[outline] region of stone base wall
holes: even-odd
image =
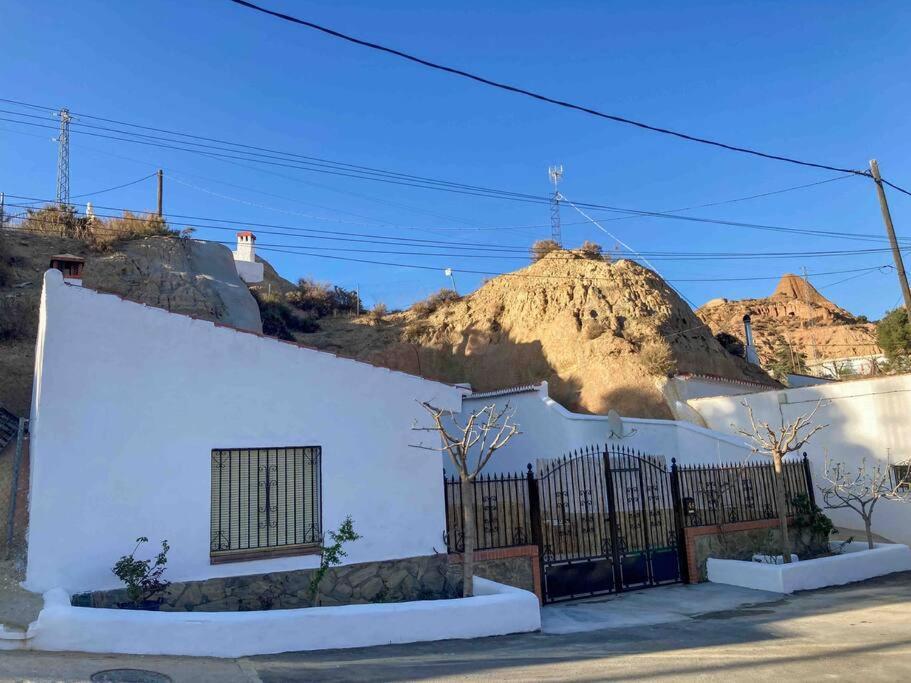
[[[475,556],[475,574],[494,581],[526,590],[535,594],[543,602],[543,597],[538,547],[533,545],[499,549],[476,551]],[[463,555],[454,553],[449,555],[450,573],[461,585]]]
[[[362,563],[329,568],[320,586],[319,602],[322,606],[452,598],[460,596],[462,588],[461,555],[436,554],[381,562]],[[316,570],[300,570],[172,583],[163,596],[161,611],[240,611],[301,608],[315,606],[310,594],[310,582]],[[476,561],[475,574],[480,576],[540,593],[536,589],[537,547],[531,546],[533,552],[482,551]],[[79,594],[73,597],[72,604],[76,606],[115,608],[130,601],[124,589]],[[483,552],[501,554],[494,557],[484,557]]]
[[[750,560],[755,553],[780,554],[780,533],[777,520],[760,520],[756,521],[734,523],[717,526],[693,527],[685,529],[687,565],[690,584],[707,581],[706,564],[708,557],[720,559]],[[819,556],[828,552],[828,539],[815,536],[806,530],[796,527],[792,521],[789,525],[789,536],[792,547],[792,552],[802,559]]]

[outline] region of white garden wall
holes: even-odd
[[[45,607],[24,640],[14,643],[21,649],[165,655],[233,657],[294,651],[358,647],[459,638],[472,638],[540,630],[540,611],[538,599],[533,593],[475,577],[475,596],[471,598],[249,612],[152,612],[74,607],[69,604],[69,596],[62,590],[49,591],[45,596]]]
[[[733,434],[732,424],[746,426],[749,418],[742,402],[747,401],[758,419],[780,425],[782,420],[793,421],[797,416],[811,412],[819,401],[823,402],[815,419],[815,424],[829,424],[827,428],[816,434],[806,448],[810,460],[814,484],[823,485],[823,473],[826,454],[833,460],[847,463],[852,468],[858,466],[865,457],[869,465],[907,462],[911,457],[911,374],[862,380],[828,383],[815,386],[729,397],[715,397],[692,400],[688,402],[704,419],[711,428]],[[911,543],[911,504],[883,501],[877,504],[873,520],[873,531],[887,539],[903,543]],[[853,529],[864,528],[860,517],[850,510],[826,510],[837,526]]]
[[[802,590],[810,590],[830,586],[842,585],[896,572],[911,571],[911,549],[903,544],[877,544],[870,550],[866,542],[854,542],[844,545],[833,543],[833,548],[840,554],[786,564],[771,564],[756,562],[709,558],[707,562],[707,574],[709,582],[720,583],[754,589],[788,594]]]
[[[740,462],[751,457],[751,453],[740,438],[707,429],[682,421],[622,417],[622,437],[612,436],[607,416],[573,413],[548,397],[547,382],[542,383],[525,391],[469,396],[463,400],[462,415],[492,403],[501,408],[507,403],[516,410],[515,420],[522,432],[496,453],[486,468],[487,472],[510,472],[525,471],[527,464],[560,456],[572,450],[594,445],[608,445],[635,449],[645,453],[665,456],[668,466],[674,456],[680,464]],[[444,460],[447,471],[452,473],[452,465]]]
[[[30,520],[26,587],[36,592],[61,587],[71,592],[113,588],[119,584],[110,567],[142,534],[156,546],[161,538],[171,543],[167,578],[177,581],[315,567],[319,558],[313,555],[211,565],[210,558],[211,449],[321,445],[323,530],[335,529],[349,513],[363,539],[349,545],[349,563],[428,555],[441,546],[445,526],[440,461],[434,454],[408,447],[415,441],[411,425],[426,416],[415,399],[458,411],[461,389],[126,301],[119,298],[64,284],[59,271],[46,273],[37,346],[31,437]]]

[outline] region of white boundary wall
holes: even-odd
[[[622,417],[623,438],[612,438],[607,416],[573,413],[549,397],[547,382],[543,382],[532,390],[491,396],[467,396],[463,401],[462,415],[494,402],[500,410],[507,403],[516,410],[515,420],[522,432],[496,453],[486,467],[485,472],[524,472],[528,463],[534,464],[540,459],[551,459],[586,446],[608,444],[637,450],[644,453],[665,456],[668,466],[674,457],[681,464],[708,464],[720,462],[741,462],[751,457],[751,452],[742,439],[682,421]],[[447,458],[443,464],[449,473],[454,470]]]
[[[64,283],[58,270],[46,273],[38,333],[31,433],[30,516],[26,588],[40,593],[59,586],[70,593],[119,587],[111,568],[140,535],[150,537],[150,554],[164,538],[171,544],[166,578],[176,581],[317,567],[318,555],[210,565],[210,541],[211,449],[321,445],[323,530],[335,529],[349,513],[363,538],[348,547],[350,563],[428,555],[441,546],[445,524],[440,460],[431,453],[408,447],[414,442],[413,421],[427,419],[416,399],[459,411],[461,389],[130,302]]]
[[[787,594],[797,591],[847,584],[891,573],[911,570],[911,548],[902,544],[876,544],[874,549],[869,549],[866,542],[854,542],[846,545],[842,554],[779,565],[746,561],[709,558],[707,565],[708,581]]]
[[[695,399],[688,402],[702,417],[711,428],[733,434],[732,424],[744,426],[749,424],[747,412],[741,403],[747,400],[758,420],[779,424],[782,420],[793,421],[797,416],[810,413],[819,401],[823,401],[815,419],[815,424],[829,424],[827,428],[816,434],[806,448],[811,464],[814,485],[822,486],[826,452],[832,461],[843,462],[855,469],[865,457],[869,465],[907,462],[911,457],[911,374],[870,379],[828,383],[812,386],[738,396]],[[911,504],[882,501],[877,504],[873,519],[873,532],[892,541],[911,544]],[[852,529],[863,529],[862,519],[851,510],[826,510],[837,526]],[[818,503],[822,505],[821,495],[817,492]]]
[[[233,657],[294,651],[358,647],[460,638],[472,638],[540,630],[540,610],[537,596],[529,592],[475,577],[475,597],[442,600],[246,612],[155,612],[73,607],[65,590],[51,590],[45,596],[45,607],[23,641],[17,643],[20,649],[191,656]]]

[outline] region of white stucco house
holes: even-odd
[[[487,392],[477,392],[466,395],[462,402],[462,416],[493,403],[501,410],[507,403],[514,410],[521,432],[498,451],[485,468],[485,472],[506,473],[524,472],[529,463],[536,467],[540,463],[588,446],[601,446],[630,448],[645,454],[663,456],[668,464],[675,457],[680,464],[735,462],[750,458],[750,450],[739,437],[705,428],[684,420],[666,420],[574,413],[549,397],[547,381],[541,383]],[[453,467],[444,459],[444,466],[450,473]]]
[[[323,531],[335,529],[350,514],[362,539],[350,546],[347,564],[431,555],[440,546],[445,526],[440,462],[431,454],[411,447],[413,423],[426,417],[417,400],[459,411],[463,389],[139,304],[65,283],[60,271],[46,272],[41,303],[31,421],[30,511],[26,587],[37,592],[60,587],[70,593],[118,587],[111,565],[141,536],[169,541],[168,578],[174,582],[310,568],[320,563],[313,547]]]
[[[826,458],[854,469],[865,460],[869,466],[877,465],[888,469],[895,468],[900,480],[911,459],[911,374],[838,382],[737,396],[699,398],[688,402],[714,430],[733,435],[735,425],[749,424],[744,402],[751,406],[757,419],[775,424],[790,422],[820,405],[813,423],[829,425],[813,437],[806,450],[810,459],[814,484],[822,486]],[[911,543],[911,504],[885,501],[878,503],[873,519],[873,531],[894,542]],[[850,510],[826,510],[837,525],[850,529],[862,528],[860,517]]]

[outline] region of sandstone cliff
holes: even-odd
[[[628,416],[672,417],[657,383],[669,368],[662,360],[662,348],[669,353],[671,365],[681,372],[705,373],[777,385],[760,370],[725,351],[687,305],[652,271],[626,260],[611,263],[588,259],[567,250],[550,254],[527,268],[491,279],[473,293],[457,300],[419,306],[375,320],[366,315],[359,318],[321,318],[319,332],[297,335],[305,344],[450,382],[469,382],[476,390],[490,390],[548,379],[552,397],[570,409],[605,414],[611,407]]]
[[[696,313],[715,333],[724,332],[744,341],[742,317],[748,313],[751,317],[757,350],[763,363],[771,358],[776,336],[781,336],[806,356],[808,361],[838,358],[879,353],[874,325],[837,306],[801,277],[791,274],[785,274],[771,295],[765,298],[739,300],[715,299],[700,307]]]

